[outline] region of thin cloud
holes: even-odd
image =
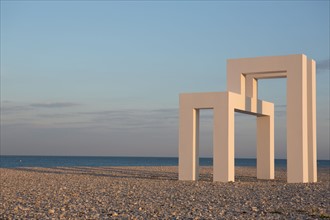
[[[165,109],[159,109],[151,110],[151,112],[159,113],[163,113],[167,114],[169,113],[174,114],[172,113],[177,114],[179,110],[176,108],[167,108]]]
[[[46,108],[50,109],[63,108],[67,108],[82,105],[77,103],[71,102],[54,102],[42,103],[44,102],[37,103],[33,103],[31,104],[27,103],[23,103],[6,100],[1,102],[1,114],[15,114],[25,112],[32,111],[39,108]]]
[[[93,124],[95,123],[99,125],[103,125],[109,128],[114,129],[126,129],[149,128],[157,128],[169,126],[176,126],[177,121],[178,117],[178,109],[151,109],[147,110],[141,109],[125,109],[121,110],[110,110],[106,111],[84,112],[79,113],[84,116],[90,116],[91,123]]]
[[[31,109],[29,106],[21,105],[23,106],[6,106],[2,105],[1,108],[1,113],[4,114],[16,113],[24,111],[27,111]]]
[[[63,108],[72,107],[80,105],[80,104],[75,103],[71,102],[50,102],[48,103],[33,103],[29,105],[32,107],[49,108]]]
[[[84,112],[80,112],[77,114],[86,115],[93,115],[103,117],[110,117],[108,118],[117,117],[137,117],[160,116],[177,118],[178,114],[178,109],[149,109],[145,110],[141,109],[125,109],[121,110],[112,110],[102,111]]]
[[[18,123],[22,121],[18,117],[23,117],[31,119],[31,126],[51,127],[80,127],[99,128],[115,130],[158,129],[169,128],[174,129],[177,127],[178,119],[178,114],[179,112],[177,108],[151,109],[116,109],[112,110],[90,111],[83,112],[73,111],[69,108],[80,105],[72,102],[57,102],[45,103],[42,102],[38,103],[30,103],[26,104],[18,103],[6,104],[4,108],[1,109],[1,113],[6,112],[8,124]],[[59,112],[48,111],[48,110],[57,109],[62,107],[63,111]]]
[[[72,113],[44,113],[36,115],[37,117],[44,118],[66,118],[76,116],[76,114]]]
[[[286,115],[286,111],[282,110],[278,110],[280,111],[275,111],[274,115],[275,113],[275,116],[280,117],[285,117]]]
[[[329,74],[330,68],[330,59],[325,59],[327,60],[324,60],[317,62],[316,67],[317,65],[317,73],[323,73],[328,72]]]

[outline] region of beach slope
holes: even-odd
[[[319,182],[310,184],[287,184],[286,179],[286,173],[284,169],[276,169],[275,180],[257,180],[255,167],[236,167],[236,182],[226,183],[212,183],[212,167],[201,167],[200,181],[178,181],[178,172],[177,167],[69,167],[41,168],[30,168],[14,168],[10,169],[0,168],[0,219],[24,219],[28,218],[41,219],[161,219],[260,219],[311,219],[330,218],[330,180],[328,168],[319,169]]]

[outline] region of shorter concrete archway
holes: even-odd
[[[199,119],[199,109],[213,109],[214,113],[213,132],[213,177],[214,181],[219,181],[223,182],[234,181],[234,123],[235,111],[247,114],[252,114],[257,116],[257,158],[258,162],[257,177],[261,179],[274,179],[274,104],[259,100],[255,101],[258,106],[254,111],[246,110],[245,106],[246,98],[237,94],[229,92],[215,92],[213,93],[193,93],[180,95],[180,108],[179,169],[179,180],[197,180],[199,173],[198,161],[199,157],[198,153],[199,133],[198,135]],[[251,98],[247,98],[247,102],[252,102]]]

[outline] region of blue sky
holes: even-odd
[[[226,60],[232,58],[297,54],[303,53],[317,61],[317,111],[318,159],[329,159],[329,1],[137,1],[1,1],[1,154],[38,155],[166,156],[177,156],[178,144],[178,93],[189,92],[226,91]],[[259,83],[259,98],[274,102],[276,106],[275,137],[275,158],[286,158],[285,79],[264,80]],[[236,114],[236,157],[255,157],[255,117]],[[201,156],[212,156],[212,111],[203,111],[201,119]]]

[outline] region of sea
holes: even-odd
[[[0,167],[3,168],[28,167],[66,167],[87,166],[91,167],[112,166],[178,166],[178,157],[121,157],[99,156],[8,156],[0,155]],[[235,166],[247,166],[256,167],[256,159],[239,158],[235,160]],[[198,163],[202,166],[213,166],[213,158],[200,158]],[[320,168],[330,168],[330,160],[318,160],[316,165]],[[275,167],[282,168],[286,168],[286,159],[275,159]]]

